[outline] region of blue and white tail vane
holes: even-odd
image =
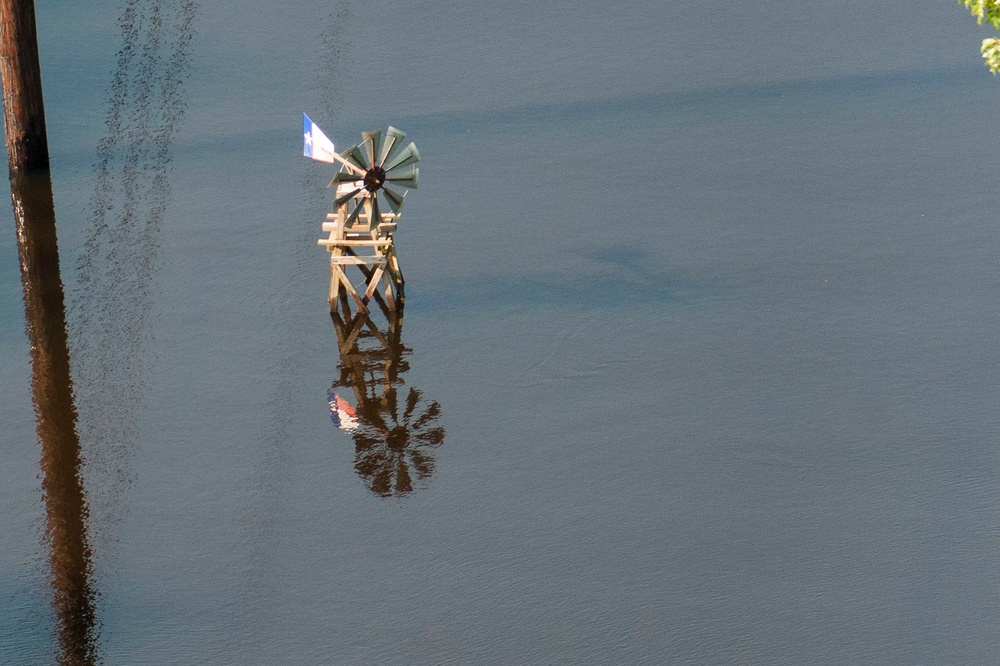
[[[303,155],[314,160],[329,163],[334,163],[336,154],[334,144],[312,120],[303,112],[304,145],[303,150]]]

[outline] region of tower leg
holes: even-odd
[[[331,276],[328,297],[329,304],[331,313],[336,311],[337,303],[340,292],[340,280],[337,274],[339,267],[331,264]]]

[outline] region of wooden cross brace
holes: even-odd
[[[368,200],[362,197],[354,205],[365,207],[348,227],[350,201],[346,202],[333,212],[328,214],[322,226],[324,232],[329,232],[329,237],[319,239],[318,243],[326,247],[330,253],[331,271],[329,298],[330,312],[336,312],[339,301],[353,299],[360,313],[368,313],[370,300],[374,299],[387,317],[404,306],[404,282],[395,249],[393,236],[398,215],[391,213],[380,214],[380,219],[371,223],[372,210]],[[361,279],[353,281],[348,273],[350,268],[353,275],[360,271]]]

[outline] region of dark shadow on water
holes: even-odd
[[[355,471],[373,493],[382,497],[407,495],[427,481],[435,469],[434,450],[445,442],[445,429],[438,424],[442,409],[437,401],[427,401],[420,391],[413,387],[405,388],[404,376],[409,369],[408,357],[412,351],[402,343],[402,315],[390,315],[385,326],[378,326],[371,316],[364,313],[353,314],[344,307],[332,314],[340,355],[339,374],[328,393],[331,418],[338,427],[351,433],[355,446]]]
[[[632,95],[606,99],[598,98],[542,104],[528,104],[513,108],[432,113],[399,117],[396,122],[414,132],[456,134],[461,135],[471,130],[475,132],[503,133],[514,131],[522,134],[530,127],[544,127],[592,121],[617,123],[626,122],[641,126],[647,117],[687,111],[696,111],[704,114],[746,109],[759,104],[787,103],[800,99],[834,99],[852,95],[866,95],[876,91],[939,88],[952,89],[983,81],[982,68],[972,64],[931,70],[890,71],[882,73],[824,77],[769,83],[761,83]]]
[[[12,201],[16,220],[26,319],[32,365],[32,393],[41,452],[41,482],[46,515],[46,539],[49,550],[50,580],[59,649],[56,662],[68,666],[98,664],[95,592],[91,584],[92,558],[87,529],[88,509],[80,473],[81,459],[80,442],[76,431],[77,415],[71,378],[63,290],[60,274],[51,179],[46,171],[11,177]]]
[[[425,311],[476,310],[515,306],[542,307],[582,306],[603,308],[625,306],[673,305],[680,306],[700,303],[719,297],[719,286],[699,283],[684,276],[660,269],[639,269],[606,262],[594,265],[594,270],[589,275],[544,274],[532,275],[482,275],[442,285],[429,286],[411,297],[409,305]]]

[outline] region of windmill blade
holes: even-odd
[[[381,191],[383,192],[390,207],[394,213],[398,214],[403,204],[404,198],[405,195],[401,195],[383,185]]]
[[[431,447],[435,447],[443,443],[445,436],[445,429],[439,426],[423,432],[417,433],[416,438],[418,441]]]
[[[362,168],[362,166],[354,163],[350,157],[352,150],[358,146],[352,146],[339,153],[340,157],[354,166],[358,168]]]
[[[419,168],[413,166],[409,171],[403,172],[398,175],[387,177],[386,181],[391,181],[396,185],[412,189],[416,189],[418,185],[419,173]]]
[[[336,173],[330,182],[327,187],[332,187],[336,184],[343,182],[355,182],[363,180],[363,177],[348,171],[341,171]]]
[[[341,153],[341,156],[347,160],[350,163],[363,171],[367,171],[369,167],[359,146],[355,145]]]
[[[369,229],[375,229],[381,222],[381,213],[379,209],[378,200],[378,196],[372,196],[371,199],[372,203],[369,224]]]
[[[417,149],[414,143],[409,143],[406,148],[387,165],[383,168],[388,172],[400,167],[409,165],[418,161],[420,157]]]
[[[356,196],[363,189],[359,188],[349,193],[343,195],[334,200],[334,207],[338,208],[348,201]]]
[[[426,478],[432,474],[435,468],[435,462],[434,457],[421,449],[417,447],[411,447],[409,451],[410,463],[420,479]],[[421,437],[418,433],[417,438]]]
[[[365,147],[369,161],[372,165],[376,165],[376,157],[379,155],[381,146],[381,129],[362,132],[363,139],[362,143]]]
[[[416,419],[412,426],[414,429],[418,429],[437,420],[440,416],[441,412],[440,405],[436,400],[427,409],[423,414]]]
[[[365,155],[360,146],[357,145],[352,148],[350,153],[351,161],[359,163],[366,172],[370,167]]]
[[[404,458],[400,458],[396,467],[396,479],[395,486],[393,490],[398,495],[410,492],[414,489],[408,466]]]
[[[394,387],[385,392],[384,398],[388,412],[392,417],[395,424],[399,425],[398,417],[397,416],[398,410],[397,389]]]
[[[358,201],[354,209],[348,217],[345,222],[345,226],[348,227],[352,226],[356,221],[364,208],[364,198],[363,200]]]
[[[379,158],[378,165],[383,165],[388,158],[395,154],[398,149],[403,146],[403,142],[406,136],[405,132],[391,126],[389,126],[386,133],[386,140]]]
[[[421,395],[420,391],[411,387],[407,397],[406,408],[403,415],[404,423],[408,423],[420,399]]]

